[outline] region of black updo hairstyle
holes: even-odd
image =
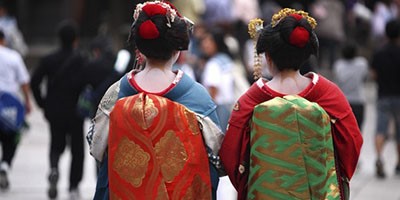
[[[131,46],[135,47],[143,54],[148,58],[159,60],[168,60],[171,58],[174,51],[187,50],[189,43],[189,29],[186,20],[177,16],[175,17],[173,22],[164,15],[159,14],[149,17],[146,13],[142,11],[135,22],[133,22],[130,32],[128,42]],[[159,37],[152,39],[146,39],[141,37],[139,33],[139,29],[142,23],[147,20],[151,20],[157,28],[159,33]],[[170,27],[166,25],[170,22]]]
[[[258,39],[256,47],[257,53],[268,53],[268,54],[276,66],[279,71],[287,69],[291,69],[298,70],[308,59],[311,54],[318,55],[318,50],[319,46],[318,39],[307,19],[303,17],[299,20],[294,17],[289,15],[285,17],[274,26],[274,27],[270,24],[263,28]],[[289,39],[293,30],[299,26],[305,28],[309,33],[309,38],[307,43],[303,47],[299,47],[289,43]]]

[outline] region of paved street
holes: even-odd
[[[374,148],[374,141],[373,139],[374,135],[376,116],[375,106],[376,98],[376,85],[369,83],[366,88],[367,104],[366,117],[363,129],[364,143],[359,164],[359,169],[356,173],[351,181],[351,200],[400,200],[400,176],[394,176],[394,170],[397,162],[396,145],[392,137],[385,146],[384,153],[385,170],[387,174],[387,178],[383,180],[377,179],[375,176],[375,160],[376,158]]]
[[[38,108],[35,108],[34,112],[30,114],[28,119],[30,126],[30,130],[23,137],[15,158],[12,169],[9,175],[9,178],[11,186],[9,191],[5,192],[0,192],[0,199],[15,200],[46,200],[48,183],[47,178],[49,171],[49,162],[48,158],[49,152],[49,128],[41,112]],[[82,199],[91,199],[94,191],[96,181],[95,176],[95,164],[88,152],[88,148],[86,145],[84,176],[80,186],[80,191]],[[70,155],[69,147],[67,148],[60,160],[59,196],[58,200],[65,200],[69,199],[68,187]]]
[[[47,194],[48,156],[49,132],[48,127],[40,111],[36,107],[34,111],[28,118],[31,128],[24,136],[15,158],[13,168],[9,175],[11,187],[9,191],[5,192],[0,192],[0,200],[47,200]],[[384,180],[379,180],[375,178],[374,169],[375,156],[373,145],[373,137],[375,125],[376,114],[374,110],[375,100],[375,86],[369,83],[367,87],[368,104],[364,129],[364,145],[362,150],[359,169],[351,182],[351,200],[400,200],[400,177],[394,176],[394,169],[397,156],[395,153],[395,144],[393,140],[390,140],[385,149],[385,167],[388,177]],[[91,199],[94,192],[95,184],[95,167],[94,163],[86,148],[85,167],[84,176],[81,185],[81,197],[86,200]],[[61,171],[59,189],[59,199],[64,200],[69,199],[67,190],[68,186],[68,171],[70,158],[68,148],[60,160]]]

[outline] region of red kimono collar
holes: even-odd
[[[304,97],[306,97],[312,90],[319,80],[320,78],[318,74],[313,72],[310,72],[304,75],[304,76],[309,78],[311,79],[311,83],[301,92],[297,95]],[[256,81],[256,84],[260,90],[261,90],[268,95],[272,97],[280,96],[281,97],[286,95],[273,90],[266,86],[266,84],[268,81],[268,80],[261,78]]]

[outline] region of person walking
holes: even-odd
[[[260,26],[260,31],[256,47],[257,53],[265,55],[272,79],[268,80],[261,78],[256,81],[247,92],[240,97],[233,109],[226,134],[220,150],[221,161],[232,183],[238,191],[238,199],[349,199],[349,182],[353,175],[357,164],[363,140],[355,118],[350,106],[342,92],[336,85],[320,75],[312,72],[301,76],[300,68],[312,54],[317,54],[319,46],[317,36],[314,31],[317,22],[305,12],[286,8],[273,15],[271,23],[264,27]],[[258,75],[262,69],[257,68]]]
[[[94,38],[91,42],[89,46],[91,54],[91,58],[77,76],[80,76],[79,81],[82,83],[76,83],[84,87],[84,88],[78,99],[78,104],[77,111],[79,115],[83,118],[93,118],[96,111],[98,105],[102,97],[110,85],[116,81],[123,75],[120,74],[115,74],[114,66],[117,59],[111,48],[111,42],[109,38],[105,36],[101,35]]]
[[[2,0],[0,0],[0,27],[3,31],[6,37],[5,45],[10,48],[15,50],[19,52],[22,57],[26,56],[29,50],[28,46],[25,42],[23,35],[20,30],[17,23],[17,19],[13,16],[9,15],[8,8],[6,1]]]
[[[371,66],[373,76],[377,83],[378,87],[377,115],[377,128],[375,138],[375,145],[377,157],[376,162],[376,176],[379,178],[385,178],[386,174],[384,170],[384,163],[382,157],[383,150],[385,143],[389,136],[388,130],[390,119],[394,119],[395,129],[395,139],[397,143],[397,163],[395,169],[395,174],[400,175],[400,89],[398,86],[400,82],[398,75],[400,72],[400,22],[397,18],[388,22],[385,29],[386,37],[389,39],[387,43],[373,55]]]
[[[342,49],[342,57],[334,62],[333,69],[333,74],[335,78],[335,81],[339,87],[343,92],[349,102],[353,112],[356,118],[358,125],[361,131],[364,119],[365,107],[365,98],[364,94],[363,87],[368,75],[368,61],[363,57],[357,55],[357,48],[356,44],[352,42],[347,42]]]
[[[78,34],[77,29],[72,22],[63,22],[58,29],[58,34],[61,44],[59,49],[47,56],[41,59],[39,64],[33,73],[31,87],[36,101],[39,107],[43,109],[45,118],[49,122],[51,138],[50,143],[50,172],[48,177],[49,183],[48,195],[50,199],[55,199],[58,193],[57,189],[57,185],[59,177],[59,160],[67,145],[70,147],[72,157],[70,169],[69,184],[69,191],[72,199],[76,198],[79,194],[79,184],[82,178],[83,171],[84,149],[83,119],[78,116],[76,110],[77,101],[81,90],[80,85],[74,85],[79,82],[77,79],[79,72],[85,64],[85,58],[81,55],[77,49],[78,41]],[[41,85],[47,79],[46,90],[43,93]]]
[[[231,54],[225,42],[225,35],[220,28],[214,30],[210,30],[202,40],[201,43],[201,48],[203,53],[207,59],[202,76],[202,84],[206,88],[217,105],[217,111],[220,121],[222,130],[225,132],[228,123],[230,112],[236,99],[234,99],[234,63],[232,59]]]
[[[181,70],[173,71],[172,67],[180,55],[180,51],[187,50],[189,45],[189,34],[191,23],[178,13],[172,4],[158,1],[153,2],[149,1],[142,4],[138,4],[134,13],[134,21],[131,29],[129,41],[132,46],[137,47],[137,61],[141,61],[140,57],[145,58],[144,67],[137,67],[111,86],[102,99],[90,130],[87,136],[91,153],[100,163],[100,169],[94,199],[215,199],[221,167],[218,155],[218,151],[223,137],[216,111],[216,106],[205,88],[191,78]],[[202,124],[202,132],[199,128],[198,121]]]
[[[20,133],[25,116],[23,115],[31,113],[30,87],[29,86],[30,76],[20,54],[16,51],[5,46],[5,33],[0,29],[0,105],[0,120],[1,124],[0,129],[0,141],[2,148],[2,156],[0,164],[0,189],[5,190],[9,188],[8,174],[22,133]],[[12,121],[11,126],[5,126],[4,121],[7,117],[11,117]],[[11,102],[4,102],[6,95],[9,95]],[[23,102],[19,98],[19,93],[21,89],[23,96]],[[9,107],[6,105],[18,105],[18,107]],[[22,109],[18,109],[19,106]]]

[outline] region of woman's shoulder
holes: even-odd
[[[317,92],[322,94],[332,92],[341,91],[337,85],[326,77],[320,74],[314,73],[310,73],[312,74],[310,77],[310,75],[307,77],[311,78],[312,83],[314,86],[312,89],[313,92],[317,91]]]
[[[350,106],[345,96],[338,86],[334,83],[322,75],[318,74],[314,74],[313,80],[314,86],[310,91],[305,97],[307,100],[318,103],[329,115],[337,119],[340,119],[349,114],[351,110]]]
[[[194,80],[185,73],[178,73],[179,77],[180,75],[182,77],[177,78],[175,82],[176,85],[166,94],[167,97],[173,99],[173,100],[177,99],[178,100],[183,98],[188,99],[197,99],[199,100],[211,98],[204,86]]]
[[[186,75],[184,75],[181,80],[174,89],[169,92],[166,97],[172,100],[185,106],[191,110],[195,112],[206,116],[215,110],[216,106],[214,102],[205,87],[199,83],[195,81]]]
[[[324,76],[320,74],[314,73],[310,73],[306,74],[307,77],[311,79],[311,83],[312,85],[308,91],[303,95],[303,97],[311,101],[319,103],[318,101],[325,101],[328,96],[328,100],[329,99],[334,96],[336,98],[343,96],[345,98],[342,92],[338,86],[335,83]]]
[[[194,95],[196,96],[200,96],[199,97],[207,99],[211,99],[211,97],[208,92],[206,88],[201,84],[195,81],[194,82],[194,83],[191,89],[192,90],[194,91],[190,93]]]

